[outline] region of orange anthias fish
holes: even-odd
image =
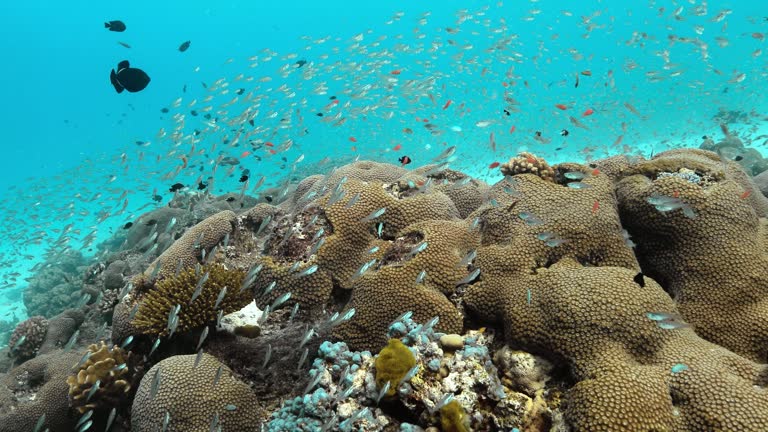
[[[599,209],[599,201],[597,200],[595,200],[593,205],[592,208],[592,213],[595,214],[596,214]]]
[[[349,137],[349,141],[353,142],[357,142],[357,139],[355,137],[351,136]]]
[[[594,114],[594,110],[590,108],[586,110],[582,113],[583,118],[584,117],[589,116],[593,114]]]
[[[491,169],[498,167],[500,164],[501,163],[497,161],[492,163],[491,163],[488,168]]]
[[[442,109],[444,110],[448,108],[451,104],[452,102],[453,101],[449,99],[444,105]]]
[[[392,72],[391,70],[391,75],[399,75],[401,74],[401,70],[393,70]]]
[[[402,147],[402,145],[401,144],[397,144],[396,146],[391,149],[394,151],[399,151]]]
[[[562,104],[556,104],[555,107],[561,110],[566,110],[569,108],[566,105]]]

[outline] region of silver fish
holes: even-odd
[[[161,381],[161,367],[159,367],[156,371],[151,384],[150,393],[150,399],[154,399],[160,387]]]
[[[384,207],[374,211],[367,216],[361,219],[360,218],[360,222],[368,222],[373,220],[383,215],[386,211],[386,207]]]
[[[455,284],[457,286],[470,283],[476,279],[480,274],[480,270],[481,269],[477,268],[464,278],[459,281]]]

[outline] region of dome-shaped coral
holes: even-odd
[[[36,356],[44,340],[49,324],[47,320],[42,316],[33,316],[17,325],[9,340],[9,348],[10,346],[9,356],[15,357],[19,360],[25,360]]]

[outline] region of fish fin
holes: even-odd
[[[117,93],[122,93],[124,89],[124,88],[119,82],[117,78],[117,75],[114,69],[112,69],[110,75],[110,81]]]
[[[118,64],[118,71],[123,70],[121,69],[126,69],[130,67],[129,61],[128,60],[124,60],[119,63]]]
[[[110,28],[110,26],[111,26],[109,22],[105,22],[104,25],[105,28]]]

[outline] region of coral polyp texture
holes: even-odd
[[[645,174],[630,175],[617,184],[621,213],[627,229],[638,244],[637,255],[646,273],[660,282],[675,300],[682,315],[702,337],[755,361],[768,362],[768,258],[765,239],[765,219],[761,219],[765,198],[759,193],[751,193],[753,186],[745,177],[736,163],[728,163],[723,171],[723,163],[703,151],[660,153],[655,159],[637,164],[637,171]],[[674,173],[687,166],[713,179],[705,183],[692,182],[677,176],[658,176],[659,169]]]
[[[198,362],[195,355],[173,356],[158,363],[145,374],[137,390],[132,409],[132,431],[145,432],[165,430],[170,431],[199,431],[215,429],[249,432],[259,430],[261,411],[258,401],[248,385],[233,375],[231,370],[212,356],[204,353]]]
[[[132,323],[141,333],[153,335],[170,335],[173,326],[178,334],[215,322],[220,310],[223,316],[240,310],[252,301],[251,293],[245,289],[241,289],[245,275],[242,271],[226,269],[223,265],[216,264],[196,269],[181,270],[178,275],[167,277],[159,282],[138,300],[138,309]],[[169,313],[176,309],[178,324],[174,326],[169,325]]]

